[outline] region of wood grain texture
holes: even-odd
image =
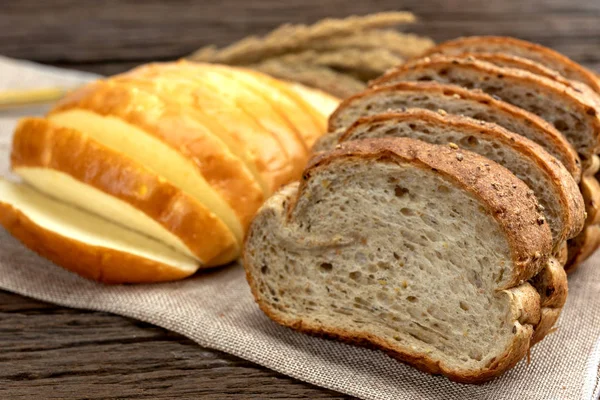
[[[104,74],[121,72],[144,62],[179,58],[207,44],[225,45],[249,34],[263,34],[284,22],[310,23],[327,16],[336,17],[386,10],[402,9],[416,12],[422,19],[411,31],[428,35],[439,41],[463,35],[482,34],[510,35],[547,45],[597,70],[600,66],[600,0],[406,0],[402,1],[382,0],[351,2],[344,0],[305,0],[301,2],[274,0],[210,0],[147,0],[143,2],[132,0],[54,0],[50,1],[28,0],[11,1],[3,0],[0,13],[0,54]],[[79,398],[102,399],[198,399],[280,399],[284,398],[343,399],[347,397],[300,382],[223,353],[205,349],[181,336],[147,324],[109,314],[66,309],[0,291],[0,399]],[[3,143],[0,151],[7,151]]]
[[[475,0],[383,0],[356,2],[341,0],[309,0],[295,2],[275,0],[258,0],[250,1],[230,0],[208,1],[172,0],[168,1],[152,0],[141,2],[134,0],[99,0],[95,1],[55,0],[44,2],[37,0],[21,0],[13,2],[3,1],[0,21],[0,54],[62,65],[73,64],[80,68],[108,73],[121,70],[120,63],[139,63],[150,60],[163,60],[181,57],[207,44],[225,45],[250,34],[263,34],[284,22],[311,23],[326,16],[337,17],[386,10],[403,9],[416,12],[422,21],[411,30],[442,40],[462,35],[481,34],[511,35],[550,46],[580,61],[596,66],[600,64],[600,2],[596,0],[505,0],[501,1]]]
[[[84,398],[89,399],[237,399],[244,398],[263,399],[267,398],[344,399],[348,397],[305,384],[221,352],[208,350],[181,336],[145,323],[104,313],[73,310],[51,305],[0,291],[0,399],[45,399],[49,398],[68,399]]]

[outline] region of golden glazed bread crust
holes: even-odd
[[[600,93],[600,79],[596,74],[570,59],[562,54],[541,45],[510,37],[492,36],[471,36],[469,37],[462,37],[442,43],[426,51],[422,56],[430,56],[436,54],[456,55],[458,53],[464,53],[465,47],[473,46],[485,52],[498,52],[507,53],[530,59],[535,62],[555,70],[567,78],[585,83],[596,92]],[[512,54],[516,51],[520,54]]]
[[[112,77],[111,81],[119,85],[127,85],[138,90],[143,89],[155,94],[178,107],[182,107],[191,115],[209,125],[212,132],[219,130],[221,135],[226,135],[232,143],[239,150],[247,153],[258,172],[267,197],[281,186],[290,181],[290,177],[293,172],[286,149],[282,147],[278,140],[272,133],[267,131],[242,109],[237,106],[230,98],[223,97],[204,85],[199,84],[192,79],[184,77],[142,76],[135,69],[129,72]]]
[[[383,93],[398,91],[404,91],[434,93],[440,93],[446,96],[457,96],[462,99],[466,99],[489,105],[529,125],[534,126],[539,135],[539,144],[552,149],[554,154],[560,154],[559,158],[577,182],[581,174],[581,164],[576,152],[566,138],[551,125],[541,118],[520,108],[490,96],[479,90],[469,90],[456,85],[442,84],[435,82],[400,82],[379,87],[370,88],[361,93],[345,99],[331,116],[329,120],[329,132],[333,132],[340,128],[339,117],[347,107],[367,97],[373,97]]]
[[[94,246],[68,238],[43,228],[33,222],[24,214],[10,205],[0,202],[0,222],[10,234],[20,241],[27,247],[41,256],[68,270],[86,278],[109,284],[134,283],[148,283],[169,281],[182,279],[192,274],[194,271],[187,271],[168,265],[131,254],[104,247]]]
[[[81,182],[119,199],[140,210],[183,241],[188,248],[207,266],[215,265],[215,260],[234,260],[239,253],[240,246],[231,232],[220,219],[195,200],[156,175],[147,170],[124,155],[103,146],[73,129],[58,127],[43,119],[37,118],[27,118],[20,122],[15,132],[11,157],[12,168],[26,167],[49,168],[62,172]]]
[[[450,126],[458,131],[470,133],[473,137],[487,137],[500,142],[535,162],[537,167],[544,172],[553,183],[560,196],[561,209],[566,212],[562,215],[563,230],[559,237],[555,239],[555,245],[560,245],[567,239],[575,236],[582,230],[585,220],[585,208],[583,200],[576,183],[566,169],[553,157],[535,143],[517,134],[512,133],[497,125],[460,116],[437,113],[422,109],[410,109],[403,112],[382,114],[362,118],[353,124],[340,139],[340,144],[353,137],[355,131],[363,127],[372,127],[379,123],[387,123],[391,121],[417,120],[445,126]]]
[[[447,368],[440,362],[368,333],[347,331],[343,328],[324,326],[307,320],[287,318],[283,313],[269,307],[267,303],[262,301],[258,288],[251,272],[248,244],[252,239],[252,224],[246,240],[246,250],[243,254],[247,277],[254,296],[262,310],[271,318],[282,325],[307,333],[380,349],[400,360],[411,364],[424,371],[436,374],[443,374],[456,381],[471,383],[479,383],[497,376],[514,365],[527,353],[533,333],[533,325],[540,322],[540,297],[536,290],[528,284],[520,284],[536,274],[544,266],[551,248],[551,235],[547,224],[539,225],[536,220],[540,217],[537,203],[524,183],[503,167],[473,153],[460,151],[446,146],[437,146],[406,138],[387,139],[364,140],[342,144],[336,150],[318,155],[312,159],[304,174],[298,190],[295,185],[288,185],[268,201],[264,208],[274,205],[281,205],[282,209],[269,211],[279,213],[281,218],[289,218],[297,200],[302,194],[307,181],[330,163],[342,159],[376,159],[385,162],[396,162],[409,163],[419,168],[433,169],[469,192],[487,206],[487,212],[496,219],[507,236],[514,262],[514,269],[504,288],[511,299],[519,299],[512,302],[513,307],[512,314],[520,323],[515,325],[513,340],[504,353],[483,370],[460,372]],[[500,196],[498,191],[491,189],[491,183],[495,183],[505,195]]]
[[[299,177],[308,157],[306,146],[302,138],[298,136],[292,125],[278,113],[270,102],[250,88],[229,76],[221,74],[211,69],[185,62],[178,63],[148,64],[134,69],[122,76],[146,79],[162,79],[185,80],[197,90],[199,96],[207,96],[207,90],[221,99],[230,99],[230,104],[243,111],[242,115],[251,119],[256,126],[269,133],[276,140],[286,157],[291,168],[288,182]]]
[[[58,113],[72,109],[83,109],[95,112],[103,116],[113,116],[138,127],[180,153],[195,165],[202,176],[233,210],[239,218],[242,227],[247,227],[252,217],[264,200],[264,195],[260,187],[242,162],[227,150],[223,142],[214,136],[202,121],[185,115],[185,110],[167,103],[157,96],[144,91],[143,87],[134,87],[101,80],[85,86],[66,97],[57,104],[50,114]]]
[[[260,94],[270,101],[273,106],[279,110],[280,114],[290,122],[295,128],[299,136],[305,144],[307,151],[313,142],[325,132],[323,125],[326,120],[325,116],[315,111],[314,107],[306,102],[301,98],[289,87],[287,83],[274,79],[267,75],[254,71],[248,70],[244,68],[233,68],[228,66],[215,64],[201,64],[211,69],[227,75],[236,80],[253,87],[257,94]]]

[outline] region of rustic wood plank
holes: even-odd
[[[48,398],[73,399],[79,398],[100,399],[126,398],[131,399],[198,399],[281,398],[344,399],[348,398],[335,393],[308,385],[224,353],[206,349],[179,335],[145,323],[104,313],[67,309],[0,291],[0,398]]]
[[[600,2],[593,0],[505,0],[501,2],[478,0],[468,2],[440,0],[406,0],[400,3],[389,0],[373,2],[350,2],[343,0],[307,0],[293,4],[276,0],[247,1],[227,0],[216,2],[173,0],[167,2],[158,0],[140,2],[132,0],[108,0],[89,2],[73,0],[56,0],[46,7],[37,0],[21,0],[17,2],[5,2],[0,19],[0,54],[48,62],[137,61],[169,59],[181,57],[206,44],[224,45],[250,34],[262,34],[284,22],[309,23],[327,16],[339,17],[401,7],[421,15],[422,22],[412,29],[440,40],[471,34],[504,34],[520,37],[554,47],[573,57],[584,57],[591,63],[598,62],[600,41]]]

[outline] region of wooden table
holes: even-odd
[[[327,16],[339,17],[384,10],[403,9],[417,13],[423,21],[411,30],[443,40],[462,35],[483,34],[513,35],[550,46],[595,69],[600,70],[600,0],[464,0],[374,0],[361,2],[341,0],[305,0],[296,2],[277,0],[164,1],[160,0],[52,0],[2,0],[0,7],[0,54],[106,74],[117,73],[150,60],[169,60],[185,55],[206,44],[224,45],[252,33],[261,35],[285,21],[309,23]],[[0,399],[84,398],[103,399],[129,398],[174,399],[306,398],[317,399],[341,399],[347,397],[303,383],[226,354],[202,348],[185,338],[147,324],[104,313],[66,309],[0,291]]]

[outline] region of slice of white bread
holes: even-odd
[[[564,241],[577,235],[583,227],[585,219],[585,206],[577,184],[562,164],[535,143],[521,136],[510,132],[497,125],[460,116],[434,112],[422,109],[409,109],[403,112],[380,114],[360,119],[340,138],[340,142],[371,138],[392,137],[407,137],[435,144],[448,144],[477,153],[505,167],[529,186],[540,203],[542,212],[552,231],[554,248],[556,253]]]
[[[11,158],[11,165],[15,173],[40,191],[67,203],[88,211],[162,242],[191,257],[196,257],[204,267],[234,260],[239,254],[240,244],[224,223],[206,207],[175,186],[125,155],[104,146],[76,130],[57,126],[42,118],[28,118],[20,121],[14,134]]]
[[[144,91],[142,86],[135,87],[100,81],[85,87],[62,100],[47,117],[52,123],[78,130],[104,145],[127,155],[141,164],[154,171],[202,202],[223,220],[239,240],[253,215],[264,199],[265,194],[239,158],[231,152],[218,137],[211,133],[217,129],[208,129],[202,120],[195,118],[192,112],[165,102],[154,94]]]
[[[302,127],[301,133],[309,149],[315,141],[326,132],[327,120],[330,114],[339,103],[339,99],[317,89],[305,86],[295,82],[287,82],[276,79],[266,74],[253,70],[242,68],[236,68],[236,71],[240,71],[262,82],[269,87],[276,88],[287,96],[277,102],[283,105],[287,103],[287,98],[291,99],[293,103],[301,108],[295,112],[287,106],[287,112],[296,115],[297,111],[302,114],[307,113],[311,116],[314,124],[316,124],[316,129],[311,129],[303,124],[297,124],[297,126]],[[237,74],[239,78],[242,74]]]
[[[497,124],[512,132],[517,133],[535,142],[563,163],[577,182],[580,180],[581,174],[580,160],[576,152],[564,136],[546,121],[535,115],[477,90],[468,90],[455,85],[441,84],[434,82],[402,82],[391,85],[368,89],[363,92],[344,100],[329,119],[329,132],[335,132],[333,137],[325,136],[316,143],[314,150],[324,150],[335,146],[338,137],[353,123],[359,118],[404,108],[424,108],[432,111],[443,110],[451,114],[461,115]]]
[[[565,56],[549,48],[540,45],[510,37],[486,36],[473,36],[459,38],[439,44],[425,52],[422,56],[428,56],[436,54],[453,55],[457,55],[463,53],[502,53],[519,57],[531,60],[548,68],[556,71],[563,76],[569,79],[581,82],[587,85],[596,92],[600,93],[600,78],[593,72],[589,70]]]
[[[459,85],[470,89],[477,88],[491,95],[496,95],[503,100],[539,116],[551,123],[568,139],[578,153],[585,169],[595,153],[600,149],[600,110],[595,99],[550,79],[522,70],[499,67],[483,61],[453,57],[437,56],[413,61],[396,68],[373,83],[376,87],[402,81],[434,81]]]
[[[129,72],[112,77],[110,80],[120,85],[128,85],[134,88],[143,88],[157,95],[177,107],[183,107],[189,115],[197,115],[206,123],[211,124],[211,132],[219,132],[221,140],[227,141],[230,151],[239,151],[235,147],[241,147],[243,153],[249,153],[249,160],[257,166],[261,181],[266,188],[266,196],[270,195],[282,185],[290,181],[294,170],[286,150],[273,133],[266,130],[260,125],[230,97],[225,97],[206,86],[183,74],[179,76],[162,76],[156,71],[151,72],[148,76],[144,76],[140,73],[149,70],[135,69]]]
[[[215,145],[210,152],[205,153],[204,158],[214,154],[218,157],[222,153],[229,155],[231,159],[241,161],[240,172],[250,171],[253,180],[259,185],[261,198],[268,196],[286,161],[278,143],[265,131],[255,136],[248,133],[252,129],[235,128],[241,124],[234,121],[229,127],[222,124],[222,118],[214,118],[198,105],[190,104],[190,97],[179,96],[177,89],[180,85],[190,90],[189,86],[177,81],[161,84],[151,80],[143,79],[119,81],[114,77],[104,81],[98,81],[87,85],[61,100],[49,115],[51,118],[54,114],[74,109],[82,109],[106,116],[115,116],[141,129],[182,153],[192,160],[197,159],[202,160],[202,146],[197,146],[192,150],[185,145],[194,144],[194,139],[201,141],[204,135],[225,145]],[[215,148],[223,148],[222,152],[218,152]],[[184,122],[183,126],[179,126],[180,120]]]
[[[395,357],[427,372],[445,375],[454,380],[473,383],[491,379],[511,367],[527,353],[532,341],[534,328],[540,321],[540,294],[526,282],[544,267],[551,248],[551,235],[547,224],[539,224],[539,205],[527,186],[506,169],[491,161],[473,153],[405,138],[355,141],[342,144],[339,149],[316,156],[305,170],[301,184],[290,184],[266,202],[251,225],[242,256],[252,291],[261,309],[278,323],[304,332],[380,348]]]
[[[177,62],[179,63],[148,64],[132,70],[125,75],[146,79],[186,80],[192,88],[198,88],[197,96],[205,96],[206,90],[211,92],[213,96],[220,98],[222,104],[226,104],[235,111],[242,111],[243,121],[254,120],[249,126],[255,126],[270,134],[276,141],[286,156],[290,169],[288,180],[295,179],[299,177],[308,157],[308,151],[303,139],[287,119],[283,118],[269,101],[231,76],[221,74],[209,68],[186,62]]]
[[[51,123],[60,127],[70,128],[80,132],[106,147],[126,156],[153,172],[191,196],[220,218],[227,226],[239,241],[243,236],[243,227],[242,222],[233,210],[204,178],[199,172],[191,159],[184,156],[176,149],[166,144],[159,139],[139,128],[111,115],[106,116],[80,108],[74,108],[69,110],[51,114],[47,118]]]
[[[12,183],[0,178],[0,222],[10,233],[33,251],[71,271],[88,278],[107,283],[156,282],[180,279],[193,274],[198,268],[197,261],[180,253],[161,243],[112,223],[94,215],[64,204],[44,195],[25,185]]]
[[[290,82],[290,88],[302,98],[304,99],[306,103],[311,104],[314,109],[327,121],[327,119],[335,110],[339,104],[340,100],[318,89],[310,88],[298,83]]]
[[[218,72],[228,76],[247,86],[269,101],[280,113],[287,120],[295,127],[308,149],[316,139],[325,133],[325,124],[331,112],[339,105],[339,100],[323,92],[293,83],[285,83],[258,72],[242,68],[235,68],[223,65],[213,64],[195,64]],[[305,101],[296,90],[299,86],[304,89],[303,93],[310,96],[311,102]],[[325,105],[328,109],[323,111]]]

